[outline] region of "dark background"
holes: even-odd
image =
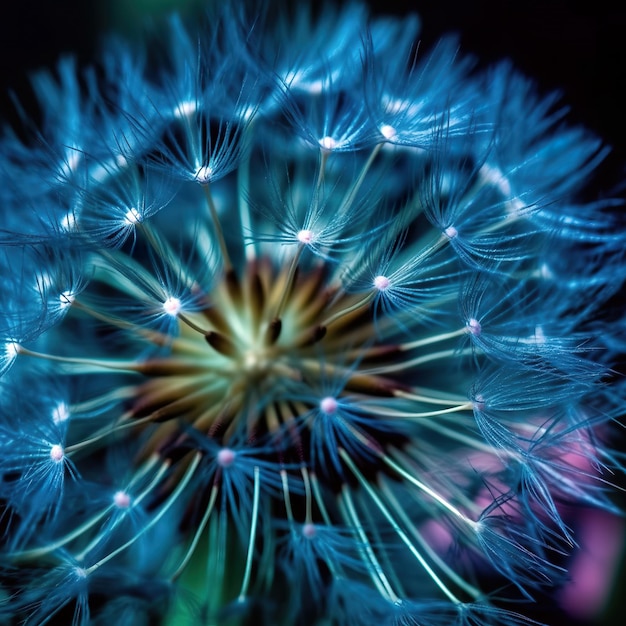
[[[422,18],[422,49],[429,49],[443,33],[455,32],[460,36],[461,52],[475,54],[484,66],[504,58],[510,58],[521,71],[535,79],[541,92],[562,91],[562,102],[571,107],[570,120],[593,129],[613,150],[595,183],[599,191],[613,189],[626,181],[626,8],[611,7],[605,0],[581,4],[559,0],[521,0],[436,1],[369,0],[373,12],[401,15],[416,11]],[[97,54],[99,35],[116,29],[132,37],[145,13],[158,13],[177,7],[185,11],[193,11],[203,4],[198,0],[23,0],[21,5],[5,5],[0,15],[0,116],[9,120],[15,120],[8,89],[15,91],[22,100],[29,101],[27,73],[43,66],[52,67],[61,54],[75,53],[85,64]],[[586,626],[607,626],[624,623],[626,612],[623,585],[617,581],[611,602],[605,614]],[[574,624],[569,617],[543,614],[540,602],[533,616],[553,624]]]

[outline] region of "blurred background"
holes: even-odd
[[[525,74],[535,79],[541,93],[561,91],[562,102],[570,107],[569,121],[593,129],[613,149],[594,184],[598,191],[620,188],[622,197],[626,178],[626,9],[603,0],[583,4],[564,0],[454,0],[368,0],[373,12],[402,16],[410,12],[418,13],[422,21],[421,50],[429,50],[443,34],[453,32],[459,35],[461,54],[474,54],[482,67],[507,57]],[[113,31],[136,37],[146,16],[158,16],[175,9],[192,15],[206,5],[206,0],[23,0],[19,3],[5,3],[0,14],[0,116],[10,122],[16,119],[10,93],[14,91],[22,102],[29,102],[28,73],[42,67],[52,67],[61,55],[73,53],[86,65],[96,57],[102,34]],[[564,589],[558,598],[540,599],[531,617],[553,624],[569,624],[573,626],[610,626],[626,623],[626,567],[624,563],[624,522],[609,517],[588,512],[578,518],[582,557],[571,566],[579,582]]]

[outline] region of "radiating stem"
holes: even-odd
[[[208,183],[202,185],[210,215],[213,223],[223,261],[225,271],[227,272],[232,271],[233,267],[225,240],[223,231],[213,197],[210,189],[210,185]]]
[[[260,489],[260,471],[258,466],[254,466],[254,481],[253,504],[251,516],[251,525],[244,577],[238,599],[239,602],[244,602],[246,597],[250,581],[254,551],[254,547],[256,536],[256,531],[258,520],[258,516]]]

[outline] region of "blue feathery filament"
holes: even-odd
[[[624,281],[626,233],[619,223],[618,198],[585,203],[579,192],[607,151],[596,137],[567,123],[555,97],[539,98],[532,84],[505,62],[481,74],[445,39],[428,54],[411,55],[419,20],[370,19],[355,2],[339,10],[325,5],[315,18],[302,6],[290,17],[225,8],[193,27],[172,16],[143,50],[111,38],[97,68],[80,71],[72,58],[32,78],[42,120],[1,136],[0,245],[0,622],[15,624],[161,624],[410,625],[529,624],[524,605],[566,584],[568,563],[577,546],[575,505],[618,513],[612,497],[623,459],[611,446],[611,425],[622,411],[624,386],[612,371],[625,344],[623,321],[607,310]]]

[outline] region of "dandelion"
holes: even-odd
[[[583,129],[568,126],[555,99],[544,99],[507,63],[479,75],[447,39],[429,53],[412,54],[418,20],[370,19],[358,4],[337,11],[326,5],[315,18],[302,6],[290,17],[225,8],[195,28],[172,16],[147,54],[117,40],[108,41],[99,66],[81,73],[71,59],[33,77],[41,108],[40,122],[1,137],[0,322],[0,620],[18,624],[307,624],[368,625],[529,624],[523,604],[562,588],[576,543],[574,505],[617,513],[612,497],[622,458],[610,445],[611,425],[622,409],[623,385],[612,372],[624,340],[606,307],[624,281],[623,249],[626,242],[613,199],[585,202],[578,192],[607,150]]]

